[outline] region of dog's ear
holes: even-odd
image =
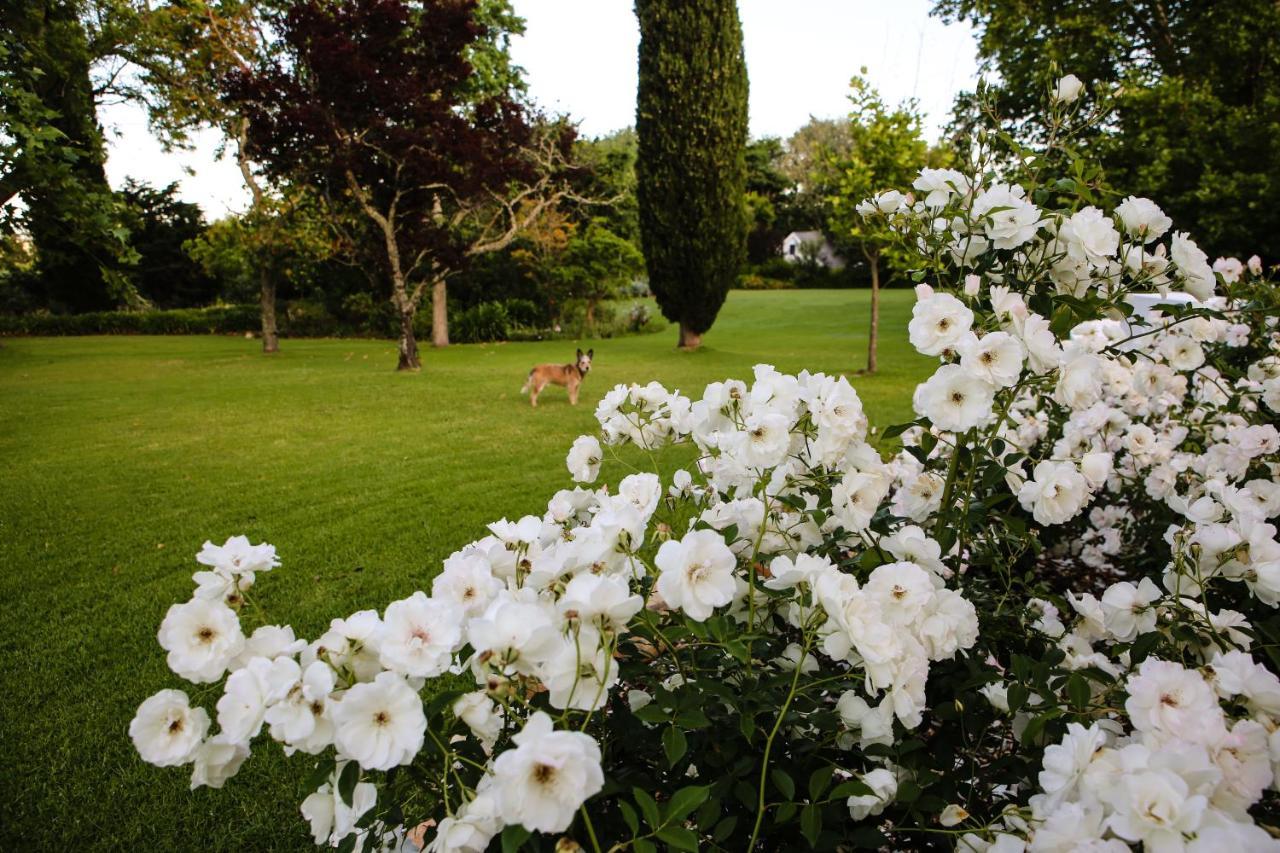
[[[580,360],[583,356],[583,351],[579,348],[576,352],[576,358]]]
[[[594,351],[593,348],[587,351],[587,357],[589,358],[593,358]]]

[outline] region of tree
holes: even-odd
[[[878,345],[880,266],[882,254],[893,239],[878,218],[867,220],[855,210],[858,203],[882,190],[910,186],[922,166],[927,165],[928,147],[922,137],[922,123],[912,101],[890,109],[862,76],[852,78],[850,99],[852,106],[847,128],[848,148],[845,154],[828,156],[827,170],[833,179],[827,226],[838,248],[852,247],[860,251],[867,263],[871,274],[871,294],[867,373],[875,373],[878,368]]]
[[[160,190],[130,179],[120,193],[126,209],[124,221],[130,232],[131,244],[139,256],[139,261],[129,274],[139,294],[153,305],[162,308],[186,308],[206,305],[216,297],[218,284],[185,250],[185,244],[199,238],[207,228],[203,215],[198,205],[180,200],[176,197],[177,185],[172,183]]]
[[[522,224],[545,204],[554,164],[573,139],[571,131],[561,126],[536,131],[525,108],[507,94],[484,93],[476,98],[466,53],[483,33],[473,16],[474,2],[431,0],[418,8],[402,0],[308,0],[295,5],[279,22],[285,62],[272,58],[252,71],[233,74],[230,97],[249,116],[249,147],[273,175],[296,178],[319,188],[332,203],[354,205],[378,240],[377,263],[390,281],[391,299],[400,319],[399,370],[417,370],[421,364],[412,322],[427,288],[433,289],[435,327],[447,341],[445,280],[473,255],[507,245]],[[522,184],[524,190],[511,192],[512,183]]]
[[[665,318],[679,324],[679,347],[697,349],[704,333],[711,327],[744,261],[746,228],[744,202],[748,86],[740,23],[735,0],[636,0],[640,34],[636,130],[638,134],[637,185],[641,235],[650,284]]]
[[[631,281],[643,268],[643,256],[632,243],[613,233],[601,223],[591,222],[580,233],[570,237],[555,273],[569,298],[581,299],[585,306],[585,325],[588,336],[595,331],[595,312],[599,302],[616,295],[621,287]]]
[[[933,13],[947,20],[964,20],[977,28],[983,71],[999,73],[996,107],[1008,130],[1018,133],[1042,107],[1045,93],[1056,73],[1072,72],[1097,91],[1118,88],[1112,119],[1097,128],[1088,148],[1105,169],[1107,182],[1121,191],[1157,199],[1165,211],[1217,254],[1280,259],[1280,208],[1273,202],[1280,187],[1280,7],[1272,0],[1143,0],[1084,0],[1066,5],[1042,0],[935,0]],[[970,95],[957,101],[957,136],[974,125],[980,103]]]
[[[0,102],[5,124],[0,139],[0,224],[7,233],[27,232],[35,243],[39,302],[56,310],[84,311],[138,302],[123,271],[134,259],[120,218],[121,208],[106,180],[104,139],[96,115],[96,102],[102,90],[90,76],[101,49],[82,22],[83,6],[70,0],[31,0],[5,4],[0,19]],[[7,204],[19,194],[23,205]]]

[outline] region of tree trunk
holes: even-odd
[[[398,371],[416,371],[421,368],[421,364],[418,347],[413,326],[414,317],[416,312],[413,306],[405,300],[398,303],[401,325],[399,347]]]
[[[585,323],[587,332],[589,336],[594,334],[595,326],[595,300],[588,299],[586,303],[585,316]]]
[[[878,366],[877,352],[878,342],[879,307],[879,282],[878,252],[868,254],[868,258],[871,274],[871,307],[867,365],[866,374],[873,374],[877,372]]]
[[[682,322],[679,328],[679,348],[692,351],[698,349],[701,343],[702,334],[693,331],[691,327]]]
[[[279,352],[279,346],[276,316],[276,286],[274,280],[266,269],[261,269],[260,274],[260,288],[263,353],[269,353]]]
[[[445,279],[440,279],[433,283],[432,294],[432,345],[439,348],[449,346],[447,299],[447,285]]]

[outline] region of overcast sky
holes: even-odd
[[[847,82],[862,66],[888,103],[917,98],[931,139],[946,122],[955,93],[972,87],[977,74],[973,33],[963,25],[947,26],[928,16],[929,0],[739,0],[750,83],[750,123],[752,135],[788,136],[811,116],[834,117],[847,113]],[[517,12],[527,20],[527,34],[512,43],[513,59],[526,70],[531,95],[547,110],[572,115],[584,135],[598,136],[634,123],[638,32],[631,0],[513,0]],[[159,186],[178,180],[183,199],[201,204],[210,219],[247,207],[247,196],[233,161],[214,157],[220,138],[212,132],[199,137],[194,151],[166,153],[148,131],[144,113],[133,106],[109,106],[101,112],[109,137],[108,175],[116,187],[131,177]]]

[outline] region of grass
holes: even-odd
[[[0,633],[0,802],[0,848],[10,850],[308,849],[311,841],[298,811],[307,756],[288,759],[267,740],[223,791],[189,791],[186,769],[159,770],[140,763],[126,731],[138,702],[159,688],[185,686],[167,671],[155,633],[167,606],[190,596],[194,554],[203,541],[240,533],[276,544],[284,566],[260,579],[256,595],[272,619],[313,638],[333,617],[384,604],[425,586],[444,557],[481,533],[487,521],[541,511],[552,492],[568,484],[562,458],[575,435],[593,430],[593,404],[614,383],[655,379],[695,394],[710,380],[749,376],[753,364],[851,374],[865,362],[866,291],[733,292],[701,352],[675,352],[674,332],[595,342],[596,364],[577,408],[568,407],[562,389],[548,389],[536,411],[517,393],[529,366],[572,358],[572,342],[461,346],[424,353],[424,370],[415,376],[394,373],[394,344],[384,341],[286,340],[279,355],[264,358],[253,340],[211,337],[12,339],[0,342]],[[929,367],[904,341],[911,294],[898,290],[884,298],[880,374],[853,380],[874,422],[882,425],[909,417],[911,389]]]

